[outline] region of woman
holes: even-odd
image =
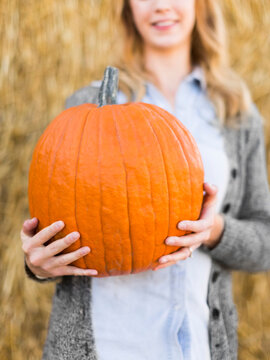
[[[231,282],[231,270],[242,270],[252,272],[270,270],[270,202],[266,171],[262,124],[261,118],[250,99],[249,92],[241,80],[228,66],[223,23],[217,0],[127,0],[122,3],[121,17],[125,32],[125,47],[117,65],[121,69],[118,102],[123,103],[132,99],[156,104],[171,112],[188,127],[198,144],[205,168],[204,201],[200,220],[179,222],[179,228],[193,231],[189,236],[166,238],[166,244],[179,245],[179,251],[167,256],[167,263],[162,262],[155,270],[129,275],[95,279],[95,269],[82,270],[68,264],[92,250],[86,247],[69,254],[54,256],[79,238],[79,233],[75,232],[47,246],[42,245],[64,227],[64,223],[53,224],[35,234],[38,219],[34,218],[25,222],[21,232],[27,274],[38,281],[60,279],[55,292],[48,334],[42,359],[193,359],[237,359],[237,313],[232,299]],[[93,82],[90,86],[80,90],[67,100],[66,107],[77,105],[82,102],[92,102],[99,82]],[[66,275],[89,275],[79,277]]]

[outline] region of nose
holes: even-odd
[[[171,8],[171,1],[169,0],[156,0],[154,1],[153,10],[157,12],[161,12],[163,13],[169,11]]]

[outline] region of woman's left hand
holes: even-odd
[[[168,245],[177,246],[181,247],[181,249],[171,254],[164,256],[159,259],[160,265],[157,265],[153,270],[157,270],[174,264],[180,260],[186,260],[190,255],[190,251],[188,247],[190,247],[192,251],[194,250],[203,244],[210,248],[214,247],[218,243],[224,228],[224,221],[222,216],[216,213],[215,207],[217,199],[217,187],[204,182],[204,188],[205,192],[203,202],[200,218],[195,221],[182,221],[178,223],[178,228],[182,230],[192,231],[192,233],[184,236],[171,236],[165,239],[165,243]],[[162,262],[163,258],[167,260],[166,262]]]

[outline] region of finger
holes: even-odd
[[[181,230],[186,230],[195,232],[199,232],[207,230],[211,225],[211,220],[207,218],[205,218],[199,220],[193,221],[187,221],[187,220],[179,222],[177,227]],[[181,239],[183,237],[182,235]]]
[[[188,247],[183,247],[178,251],[168,255],[164,256],[159,259],[160,264],[164,264],[170,262],[176,262],[180,260],[184,260],[190,257],[190,251]],[[201,245],[201,243],[190,246],[192,251],[193,251]]]
[[[83,269],[73,266],[68,265],[68,266],[61,267],[56,270],[55,272],[55,276],[71,275],[78,276],[93,276],[98,274],[98,271],[94,269]]]
[[[203,208],[206,208],[213,205],[216,202],[217,198],[217,190],[218,190],[216,186],[215,185],[211,185],[207,183],[204,183],[204,188],[206,191],[205,195],[204,193],[203,204]]]
[[[48,245],[44,248],[44,257],[47,258],[51,257],[59,253],[76,241],[78,240],[80,236],[79,232],[76,232],[76,231],[69,234],[63,238],[55,241]]]
[[[63,221],[59,220],[61,221],[57,221],[46,227],[40,231],[32,238],[31,239],[31,248],[39,246],[43,244],[49,240],[54,236],[60,231],[63,229],[65,225]]]
[[[213,219],[213,214],[216,213],[216,205],[217,199],[211,199],[209,202],[207,198],[201,210],[200,216],[200,220],[207,219],[209,219],[210,223]]]
[[[185,260],[188,256],[189,258],[190,253],[189,249],[184,247],[181,250],[174,253],[160,258],[159,261],[160,264],[164,264],[170,262],[176,262],[180,260]]]
[[[210,219],[216,211],[217,196],[217,192],[213,193],[204,195],[203,204],[200,215],[200,219],[205,219],[209,218]]]
[[[88,253],[90,252],[90,248],[87,246],[85,246],[70,253],[53,257],[50,266],[53,267],[61,267],[67,265],[84,256]]]
[[[175,264],[177,262],[167,262],[169,263],[161,264],[158,265],[152,269],[154,271],[167,267]]]
[[[203,188],[206,192],[207,194],[212,195],[216,194],[218,191],[218,187],[216,185],[208,183],[209,182],[204,182],[203,187]]]
[[[35,234],[37,225],[38,225],[38,219],[35,217],[31,218],[33,219],[28,219],[24,221],[22,229],[22,232],[27,236],[33,236]]]
[[[206,194],[205,196],[204,194],[203,205],[204,207],[208,207],[212,205],[212,204],[216,202],[217,196],[217,194]]]
[[[183,247],[195,245],[203,241],[205,237],[205,233],[203,232],[199,232],[201,233],[195,233],[183,236],[178,237],[176,236],[172,236],[166,239],[165,241],[166,245],[172,246],[176,246]]]

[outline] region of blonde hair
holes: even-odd
[[[229,65],[228,52],[225,26],[221,8],[217,0],[196,0],[196,22],[192,33],[191,56],[192,64],[200,65],[204,71],[208,96],[216,108],[217,115],[221,123],[235,123],[236,118],[238,119],[250,109],[251,101],[251,95],[245,83],[241,78]],[[124,38],[123,45],[123,52],[114,64],[120,69],[119,80],[119,87],[128,97],[129,101],[140,101],[145,93],[145,88],[144,84],[146,80],[152,80],[151,76],[144,67],[143,60],[143,41],[133,22],[132,13],[129,4],[129,0],[123,0],[118,3]]]

